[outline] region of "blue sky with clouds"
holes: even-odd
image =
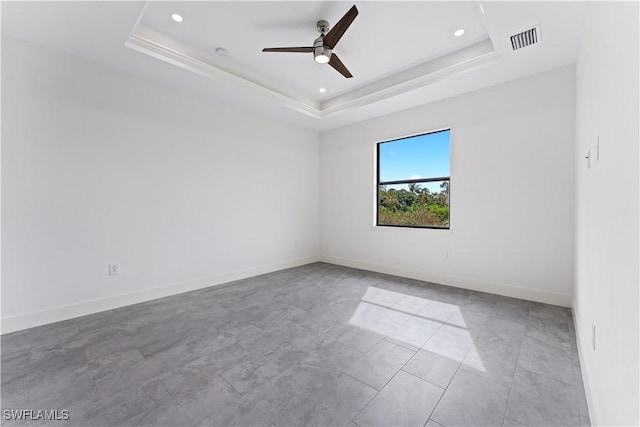
[[[450,130],[437,132],[388,142],[380,144],[380,181],[391,181],[422,178],[445,177],[450,176]],[[441,183],[435,183],[427,187],[438,186]]]

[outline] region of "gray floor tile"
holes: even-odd
[[[351,321],[355,309],[354,304],[346,304],[334,302],[325,299],[325,304],[315,306],[315,307],[308,311],[310,317],[313,317],[318,323],[335,325],[340,324],[351,325],[350,321]]]
[[[515,348],[507,345],[489,341],[489,342],[476,339],[473,346],[465,358],[460,368],[478,375],[504,384],[510,386],[513,380],[520,351],[520,348]]]
[[[361,412],[354,421],[361,426],[421,426],[425,424],[443,393],[443,389],[410,374],[400,371]]]
[[[434,321],[439,322],[445,322],[449,318],[455,313],[459,311],[459,306],[455,304],[452,304],[439,301],[433,301],[417,314],[425,319]]]
[[[116,371],[138,363],[145,359],[137,348],[116,352],[115,352],[87,362],[86,369],[87,373],[94,379],[101,378]]]
[[[410,349],[416,351],[422,347],[433,335],[440,328],[442,323],[417,317],[410,317],[405,323],[401,325],[385,338],[386,340]]]
[[[250,332],[246,331],[240,334],[237,339],[238,344],[253,354],[263,354],[271,351],[283,344],[301,337],[307,336],[312,332],[308,329],[301,326],[293,322],[284,321],[267,324],[264,328],[254,329]]]
[[[161,374],[178,366],[164,366],[145,359],[123,369],[116,370],[109,374],[94,380],[97,387],[98,392],[100,396],[107,396],[115,394],[127,388],[134,388],[140,384],[145,383],[151,380]]]
[[[32,359],[30,351],[23,351],[9,354],[3,354],[1,357],[1,370],[2,368],[1,384],[3,387],[7,385],[19,382],[23,384],[28,382],[32,375],[31,369],[30,369],[34,362]]]
[[[388,335],[408,320],[411,315],[387,307],[365,302],[361,302],[356,308],[352,316],[349,321],[350,325],[368,330],[380,334],[384,336]]]
[[[191,333],[186,336],[181,334],[172,340],[164,340],[138,347],[145,358],[161,361],[169,359],[186,363],[201,356],[218,350],[230,345],[237,343],[237,336],[232,331],[225,331],[221,333],[213,329],[211,331],[203,332]]]
[[[464,306],[460,306],[446,319],[445,323],[469,329],[475,329],[480,330],[483,325],[489,320],[489,313],[469,309]]]
[[[187,392],[193,389],[202,389],[215,382],[220,382],[221,378],[218,373],[197,367],[190,364],[162,374],[157,377],[171,396]]]
[[[384,386],[414,354],[414,352],[386,341],[381,341],[370,350],[351,364],[345,370],[346,373],[363,382],[381,391]]]
[[[507,417],[523,425],[566,426],[576,426],[581,423],[573,386],[565,383],[525,369],[517,368],[509,403]]]
[[[71,341],[76,339],[80,332],[78,327],[74,320],[72,320],[41,326],[25,330],[2,335],[1,338],[2,355],[26,351],[32,351],[37,349],[46,348],[58,345],[63,342]]]
[[[339,342],[351,347],[363,353],[368,351],[381,341],[384,337],[384,335],[360,328],[354,328],[342,335],[338,340]]]
[[[148,337],[153,337],[151,328],[138,330],[134,329],[129,329],[117,323],[81,333],[81,338],[84,343],[84,349],[87,357],[91,359],[96,359],[105,356],[114,352],[125,351],[137,348],[141,340],[139,334],[147,337],[147,339],[154,339]]]
[[[564,322],[572,319],[571,311],[569,308],[549,305],[547,304],[537,303],[531,302],[529,312],[531,317],[535,318],[551,320],[557,322]]]
[[[114,393],[125,388],[134,387],[170,370],[175,369],[202,357],[203,355],[214,352],[234,343],[236,336],[227,334],[219,334],[214,331],[212,334],[191,336],[176,341],[174,345],[153,346],[143,360],[126,366],[94,380],[95,381],[101,396]]]
[[[334,342],[330,342],[315,350],[310,352],[309,356],[301,362],[308,365],[318,365],[331,370],[336,373],[341,372],[350,364],[357,359],[362,356],[362,353],[343,344],[335,341]]]
[[[114,426],[132,424],[132,420],[136,420],[140,414],[153,409],[161,405],[170,399],[170,395],[162,384],[157,378],[135,388],[124,390],[111,396],[102,399],[99,404],[92,407],[80,415],[81,425],[88,426],[102,426],[107,425]],[[73,417],[75,422],[77,417]]]
[[[91,376],[86,373],[70,372],[61,371],[57,373],[35,378],[29,381],[29,402],[51,402],[70,393],[77,393],[80,389],[92,394],[96,392],[95,384]]]
[[[508,301],[499,301],[494,305],[494,309],[492,312],[492,317],[519,323],[526,325],[529,320],[529,308],[530,302],[519,300],[509,298]]]
[[[412,358],[402,369],[407,372],[444,389],[448,386],[451,380],[460,366],[460,362],[425,350],[419,350]]]
[[[29,381],[26,379],[19,379],[2,385],[1,390],[2,394],[1,399],[2,409],[12,409],[26,406],[28,397],[28,385]]]
[[[459,370],[444,394],[432,416],[435,421],[445,426],[494,426],[502,424],[506,413],[509,394],[509,387],[465,371]]]
[[[392,304],[391,307],[402,312],[410,314],[417,314],[424,309],[424,308],[433,301],[426,298],[422,298],[417,296],[403,294],[403,298]]]
[[[383,306],[390,307],[404,299],[407,295],[400,293],[374,286],[370,286],[367,290],[361,300]]]
[[[317,382],[317,386],[312,388],[307,398],[277,420],[274,425],[283,426],[301,425],[308,426],[336,426],[347,425],[371,400],[376,395],[377,390],[345,374],[335,376],[329,375],[324,377],[322,381]]]
[[[246,394],[236,401],[223,406],[214,406],[219,410],[196,424],[199,426],[271,426],[280,418],[304,404],[311,392],[292,380],[291,376],[281,375]]]
[[[559,345],[571,349],[575,348],[575,336],[568,320],[559,322],[551,320],[534,318],[528,322],[525,336],[552,344]]]
[[[256,388],[260,385],[276,377],[293,365],[298,363],[309,356],[309,354],[288,344],[284,344],[270,353],[252,360],[236,366],[222,373],[222,377],[228,381],[239,393],[246,393]]]
[[[524,324],[503,319],[491,317],[489,317],[483,329],[478,334],[478,338],[488,341],[519,348],[527,330],[527,326]]]
[[[100,425],[206,426],[355,425],[354,418],[371,402],[370,408],[361,414],[361,423],[380,424],[422,424],[430,414],[417,410],[420,390],[448,387],[427,426],[463,424],[472,420],[478,425],[499,418],[504,391],[514,372],[520,372],[505,423],[519,425],[545,422],[536,406],[547,407],[558,420],[584,425],[589,423],[570,310],[563,308],[321,263],[316,263],[177,295],[2,336],[1,377],[3,409],[33,407],[70,409],[71,420],[51,425],[77,426]],[[514,370],[514,357],[521,368]]]
[[[547,342],[525,337],[523,340],[520,354],[517,365],[523,368],[570,384],[574,384],[573,371],[573,363],[570,350]]]
[[[174,426],[193,425],[210,416],[223,412],[222,408],[230,408],[240,399],[240,395],[225,381],[220,377],[206,381],[181,393],[172,396],[161,405],[145,412],[139,412],[135,420],[135,425],[148,426]]]
[[[83,380],[69,387],[52,387],[48,393],[43,393],[38,396],[29,396],[28,407],[36,409],[49,409],[54,408],[65,409],[69,411],[70,418],[74,421],[75,425],[84,425],[81,423],[76,423],[77,420],[82,419],[81,414],[98,405],[100,401],[98,395],[95,385],[91,381]]]
[[[295,347],[308,352],[315,350],[327,344],[340,339],[344,335],[350,332],[352,328],[342,325],[336,325],[323,332],[313,334],[309,336],[295,338],[289,342]]]
[[[316,364],[307,364],[302,362],[289,368],[277,378],[280,382],[290,381],[296,384],[307,392],[311,392],[321,387],[324,381],[341,375],[341,372],[336,372],[329,368]]]
[[[453,360],[462,361],[473,345],[474,341],[473,335],[468,329],[445,324],[432,336],[422,348],[425,350],[444,356]]]
[[[238,365],[252,360],[255,356],[253,355],[243,348],[235,344],[233,344],[219,350],[209,353],[186,364],[185,367],[197,368],[217,374],[227,371]]]
[[[60,378],[64,378],[64,374],[74,372],[85,367],[87,360],[82,344],[76,341],[58,343],[58,345],[46,347],[39,346],[28,352],[21,352],[2,356],[2,385],[20,380],[33,381],[36,383],[45,382],[53,377]]]

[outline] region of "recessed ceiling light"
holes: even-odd
[[[465,32],[465,30],[463,29],[459,29],[454,32],[454,36],[459,37],[461,37]]]
[[[175,22],[181,22],[183,21],[183,17],[179,14],[177,13],[173,13],[172,12],[171,17]]]
[[[326,88],[322,87],[317,90],[321,93],[325,93],[326,92]]]

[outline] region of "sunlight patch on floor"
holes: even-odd
[[[485,371],[480,355],[465,322],[463,314],[457,305],[418,297],[375,287],[369,287],[354,312],[349,323],[355,326],[403,343],[415,349],[422,348],[460,362],[468,355],[465,364],[480,371]]]

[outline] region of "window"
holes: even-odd
[[[450,129],[383,142],[377,143],[377,226],[388,226],[449,229],[450,207]]]

